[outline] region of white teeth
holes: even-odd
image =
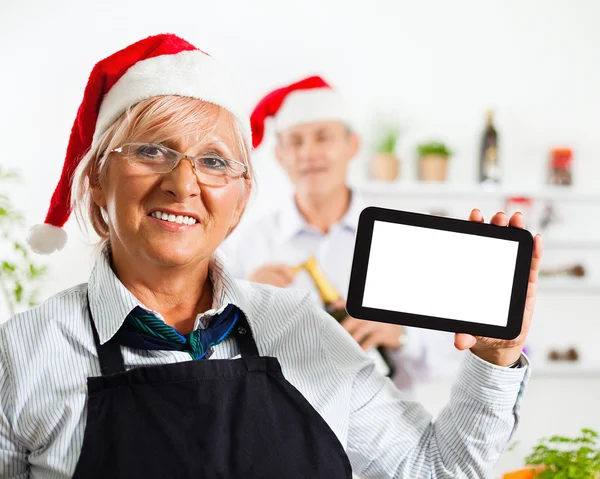
[[[180,224],[192,225],[198,222],[196,219],[188,216],[169,214],[159,211],[155,211],[150,215],[158,219],[175,223]]]

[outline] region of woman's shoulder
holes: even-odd
[[[10,339],[11,342],[18,341],[24,336],[31,337],[33,331],[47,330],[48,327],[57,322],[68,322],[74,316],[81,316],[82,312],[87,309],[87,283],[82,283],[55,294],[46,299],[38,305],[28,310],[18,313],[0,325],[0,334]]]
[[[309,314],[313,316],[318,316],[319,308],[311,292],[306,290],[293,288],[283,288],[242,279],[237,279],[236,281],[251,309],[254,313],[259,315],[263,312],[272,311],[276,310],[279,314],[286,313],[295,315],[302,314]]]
[[[368,358],[358,345],[337,321],[323,309],[311,291],[300,289],[275,287],[239,279],[239,285],[243,289],[249,311],[244,311],[247,315],[261,353],[275,356],[279,358],[283,366],[289,368],[291,364],[298,366],[298,358],[305,358],[304,365],[309,364],[313,367],[318,367],[315,362],[321,362],[323,367],[330,367],[341,375],[354,375],[357,371],[371,366],[372,360]]]
[[[282,288],[241,279],[236,281],[242,293],[247,311],[243,311],[249,316],[250,325],[254,325],[260,330],[264,330],[280,334],[292,327],[296,327],[300,324],[303,331],[313,330],[318,331],[323,325],[323,321],[328,321],[329,317],[317,303],[313,294],[307,290],[292,288]]]

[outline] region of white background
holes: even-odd
[[[544,181],[548,149],[559,144],[573,147],[575,152],[575,182],[577,190],[598,190],[600,175],[600,60],[600,2],[596,0],[393,0],[353,1],[347,0],[255,1],[107,0],[100,2],[73,0],[0,0],[0,129],[2,166],[17,168],[25,180],[10,190],[15,202],[30,224],[42,220],[60,172],[69,134],[93,62],[146,35],[169,31],[177,33],[227,64],[240,82],[249,104],[274,87],[313,73],[323,74],[348,97],[367,147],[378,112],[398,121],[404,131],[399,146],[402,179],[415,178],[415,143],[437,138],[447,141],[456,152],[450,164],[450,181],[454,184],[469,184],[475,180],[478,143],[487,107],[495,107],[506,184],[534,187]],[[518,465],[538,437],[556,433],[575,433],[581,426],[600,428],[599,378],[538,378],[534,377],[525,397],[518,449],[504,457],[499,469]],[[567,302],[562,295],[548,294],[538,302],[537,332],[549,342],[588,342],[591,353],[600,333],[597,301],[590,295],[575,294]],[[82,237],[74,220],[67,225],[70,239],[66,250],[43,261],[51,268],[43,293],[51,294],[88,279],[93,238]],[[271,136],[254,156],[259,178],[259,193],[247,217],[259,216],[290,188],[269,151],[274,141]],[[447,397],[449,383],[424,388],[419,397],[436,412]],[[366,177],[369,149],[364,148],[352,167],[352,179],[359,182]],[[588,208],[581,221],[597,234],[600,210]],[[462,218],[477,203],[461,205]],[[6,309],[0,304],[0,318],[6,318]],[[567,262],[576,251],[564,253]]]
[[[371,248],[366,276],[363,306],[373,308],[500,326],[506,326],[507,322],[518,248],[518,242],[378,221],[374,221]]]

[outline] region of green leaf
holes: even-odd
[[[6,272],[12,273],[16,270],[16,266],[14,264],[10,263],[7,261],[2,261],[2,270]]]
[[[389,154],[394,154],[395,152],[400,133],[398,128],[391,127],[383,127],[380,135],[377,141],[375,147],[377,152]]]
[[[430,155],[440,155],[448,157],[454,153],[442,142],[432,141],[434,142],[425,143],[418,145],[417,149],[419,157]]]
[[[21,283],[17,281],[14,290],[14,295],[17,303],[21,303],[23,294],[23,287]]]
[[[595,431],[588,429],[582,429],[580,436],[573,438],[556,435],[549,438],[541,439],[539,444],[534,447],[532,452],[526,459],[526,463],[532,465],[544,465],[549,468],[537,477],[542,478],[549,478],[594,479],[595,473],[600,472],[600,451],[598,443],[598,435]]]

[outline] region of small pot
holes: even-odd
[[[448,156],[439,154],[431,154],[422,156],[419,161],[419,179],[422,181],[443,182],[447,180],[448,160]]]
[[[380,181],[392,181],[397,179],[399,174],[399,159],[394,155],[386,153],[376,153],[372,159],[371,167],[373,179]]]

